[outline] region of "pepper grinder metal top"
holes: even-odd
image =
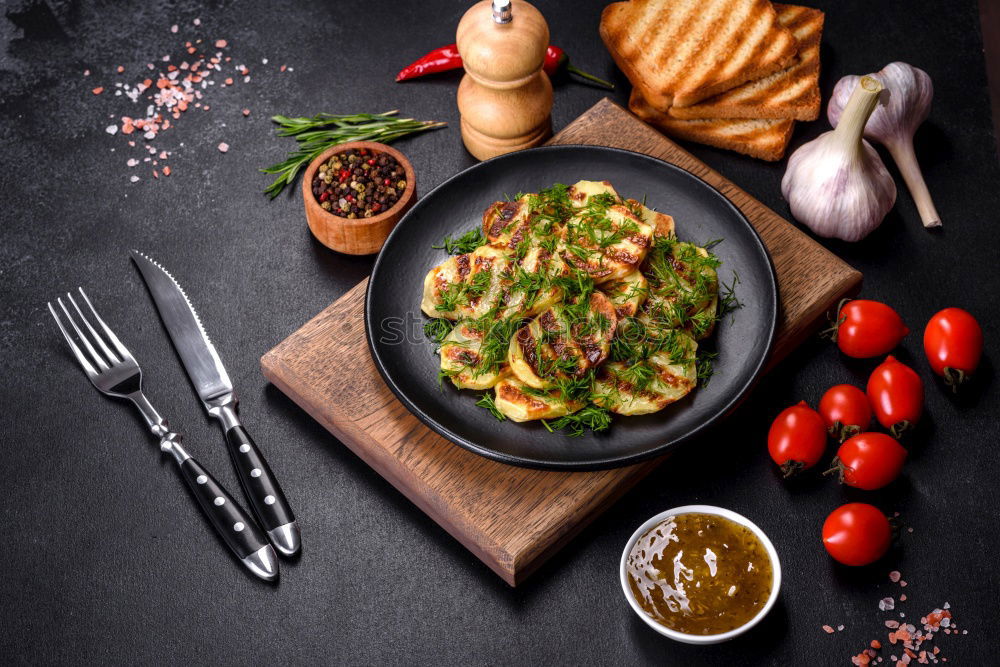
[[[466,72],[460,84],[457,95],[463,140],[470,153],[478,159],[484,159],[542,144],[551,134],[552,86],[542,68],[549,39],[548,27],[540,12],[525,0],[482,0],[470,8],[462,18],[457,29],[456,41]]]
[[[505,24],[512,22],[513,15],[510,0],[493,0],[492,5],[494,23]]]

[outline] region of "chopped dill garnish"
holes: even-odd
[[[740,302],[735,293],[736,286],[741,282],[738,275],[734,270],[730,283],[722,283],[719,290],[718,301],[717,320],[721,320],[727,315],[731,315],[737,310],[743,307],[742,301]]]
[[[455,369],[445,369],[443,368],[438,370],[438,381],[439,387],[443,387],[445,379],[450,379],[457,375],[461,373],[463,369],[459,368]]]
[[[486,241],[481,228],[477,227],[466,232],[455,240],[450,236],[445,236],[440,245],[432,245],[431,247],[435,249],[445,249],[448,254],[453,255],[470,253],[479,247],[483,245]]]
[[[719,356],[717,352],[699,349],[696,361],[697,379],[701,387],[703,388],[708,386],[711,378],[714,374],[714,361]]]
[[[441,344],[453,328],[453,324],[448,320],[441,318],[434,318],[424,323],[423,329],[425,336],[437,344]]]
[[[477,406],[487,410],[499,421],[503,421],[507,418],[497,407],[493,396],[488,392],[482,394],[475,404]]]
[[[574,413],[560,417],[550,423],[546,420],[542,420],[543,425],[551,432],[555,430],[565,430],[565,434],[570,437],[578,437],[583,435],[588,429],[595,432],[605,431],[610,427],[612,419],[611,412],[604,408],[591,403]]]

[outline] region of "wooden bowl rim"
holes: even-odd
[[[403,153],[387,144],[369,141],[352,141],[332,146],[315,158],[309,165],[303,177],[302,186],[303,197],[307,205],[328,224],[334,223],[351,227],[362,227],[379,224],[401,214],[403,208],[412,198],[415,191],[415,173],[410,162]],[[323,209],[312,192],[311,183],[319,166],[333,155],[348,150],[362,148],[391,155],[403,166],[407,182],[407,186],[393,207],[380,214],[367,218],[358,218],[352,219],[336,215]]]

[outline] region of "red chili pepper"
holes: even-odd
[[[462,60],[456,46],[452,44],[434,50],[401,70],[396,77],[397,82],[420,77],[428,74],[457,69],[462,67]],[[547,49],[543,66],[544,71],[551,77],[555,76],[563,71],[574,74],[610,90],[615,89],[613,84],[581,70],[571,64],[568,57],[562,49],[556,46],[550,45]]]
[[[445,46],[435,49],[416,61],[401,70],[396,77],[397,82],[423,76],[428,74],[457,69],[462,67],[462,60],[455,44]]]
[[[576,75],[610,90],[614,90],[613,84],[581,70],[571,64],[568,57],[560,47],[550,45],[547,49],[543,67],[544,71],[551,77],[556,75],[562,70]]]

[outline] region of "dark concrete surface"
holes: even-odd
[[[948,600],[965,635],[940,637],[949,664],[989,664],[998,593],[997,394],[997,229],[1000,186],[976,2],[816,2],[827,11],[822,82],[825,100],[839,76],[876,70],[895,59],[926,68],[937,86],[933,112],[917,136],[917,150],[945,226],[939,233],[924,231],[906,189],[881,228],[861,244],[823,243],[865,273],[864,295],[894,305],[914,330],[898,351],[927,381],[927,412],[902,479],[879,493],[854,492],[814,477],[791,486],[778,479],[763,449],[767,425],[780,408],[804,398],[814,404],[828,386],[842,381],[862,384],[875,361],[846,362],[829,343],[810,341],[761,383],[749,401],[724,426],[683,450],[603,516],[522,587],[512,590],[260,376],[258,357],[365,276],[373,260],[335,255],[311,240],[297,192],[270,202],[260,193],[269,180],[256,170],[281,158],[291,142],[274,136],[268,115],[401,109],[405,115],[450,121],[448,129],[397,143],[414,162],[421,193],[473,162],[458,140],[455,74],[404,85],[392,83],[396,69],[438,44],[450,42],[466,3],[141,2],[6,1],[0,26],[0,364],[0,523],[5,540],[0,601],[0,660],[6,663],[549,664],[841,664],[885,632],[878,599],[901,592],[886,573],[902,570],[909,599],[896,609],[912,621]],[[242,414],[284,485],[302,524],[304,555],[283,564],[280,585],[265,586],[240,569],[213,533],[129,406],[99,397],[73,363],[45,308],[45,301],[82,284],[145,367],[148,393],[204,463],[235,491],[236,482],[218,431],[197,402],[126,252],[135,246],[161,259],[187,285],[242,397]],[[631,530],[655,512],[687,503],[713,503],[743,512],[769,532],[781,555],[786,577],[779,606],[760,628],[736,642],[704,649],[676,644],[651,632],[625,605],[617,580],[617,560]],[[146,64],[166,54],[182,58],[184,40],[228,39],[230,55],[251,67],[252,82],[209,91],[210,112],[189,112],[153,143],[171,152],[172,176],[151,181],[148,167],[128,168],[125,138],[104,133],[110,116],[142,113],[120,97],[91,95],[91,87],[142,80]],[[931,313],[955,304],[980,316],[988,345],[983,369],[968,393],[955,399],[932,380],[921,352],[920,332]],[[877,566],[852,571],[835,566],[820,547],[819,530],[825,514],[847,499],[866,499],[902,516],[901,543]],[[540,2],[553,36],[580,67],[617,80],[620,104],[629,90],[596,35],[602,3]],[[782,214],[789,214],[778,188],[784,167],[694,145],[691,151]],[[557,87],[553,122],[558,129],[602,97],[598,90],[569,83]],[[795,146],[829,128],[824,119],[796,127]],[[846,626],[829,636],[821,625]]]

